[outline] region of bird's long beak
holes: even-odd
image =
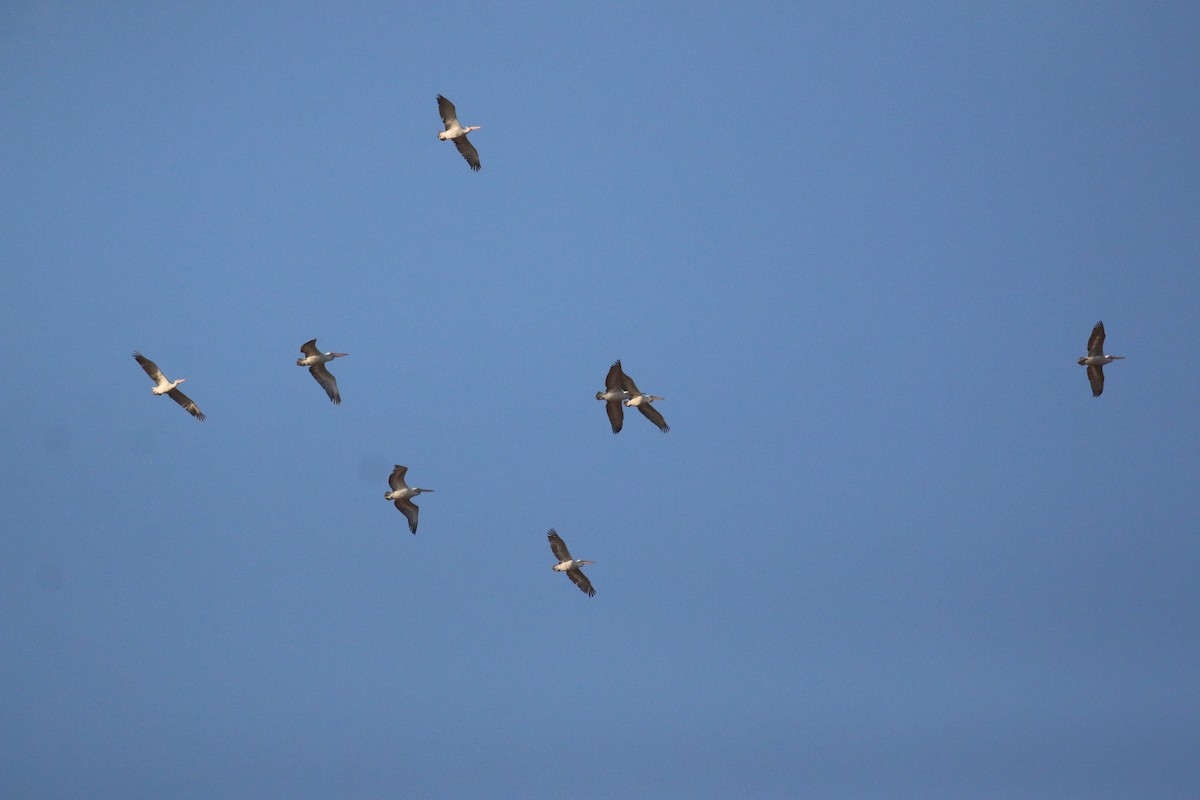
[[[347,356],[350,354],[344,353],[331,353],[332,357],[336,358],[337,357],[342,357]]]

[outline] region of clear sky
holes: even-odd
[[[0,5],[0,337],[6,346],[0,491],[0,780],[4,797],[1194,798],[1200,795],[1200,369],[1193,362],[1200,297],[1200,8],[1194,3],[7,3]],[[631,412],[616,437],[594,395],[614,359],[660,403],[670,434]],[[335,408],[295,359],[309,338],[350,356],[333,364],[344,402]],[[437,93],[454,100],[483,161],[478,174],[438,134]],[[394,463],[425,488],[417,537],[383,495]],[[1079,358],[1098,319],[1115,354],[1103,397],[1093,399]],[[202,425],[152,388],[131,352],[153,358],[209,415]],[[594,599],[551,570],[550,526],[591,566]]]

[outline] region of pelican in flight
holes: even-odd
[[[133,356],[147,374],[156,384],[151,393],[157,395],[167,394],[177,403],[200,421],[204,421],[206,417],[198,408],[195,403],[176,387],[187,379],[182,377],[174,381],[168,381],[159,369],[155,363],[143,356],[140,352],[134,351]]]
[[[1104,354],[1103,349],[1105,338],[1104,323],[1101,321],[1096,323],[1088,341],[1088,351],[1087,355],[1078,359],[1078,365],[1086,365],[1088,378],[1090,382],[1094,398],[1100,396],[1103,390],[1104,382],[1103,365],[1125,358],[1124,356],[1110,355]]]
[[[481,167],[479,156],[475,148],[468,140],[466,134],[472,131],[480,129],[481,126],[463,127],[458,121],[454,104],[443,96],[437,95],[439,112],[445,127],[444,131],[438,133],[438,139],[443,140],[452,140],[473,171],[479,171]]]
[[[392,491],[385,492],[385,499],[394,501],[396,508],[403,513],[408,520],[410,531],[415,535],[417,531],[419,508],[410,499],[424,492],[431,492],[435,490],[429,489],[408,487],[404,480],[407,470],[407,466],[395,465],[394,469],[388,479]]]
[[[633,380],[623,372],[620,359],[610,367],[605,380],[605,391],[596,393],[596,399],[605,401],[607,414],[614,434],[619,433],[623,424],[623,405],[627,407],[635,407],[664,433],[670,430],[661,414],[652,407],[651,403],[665,398],[645,394],[640,391]]]
[[[311,374],[325,391],[334,404],[340,404],[341,400],[336,380],[324,364],[336,358],[347,356],[347,353],[324,352],[318,351],[315,338],[301,345],[300,349],[304,357],[296,360],[297,366],[308,366]]]
[[[554,556],[558,559],[558,563],[551,568],[555,571],[565,572],[570,579],[582,591],[589,596],[595,596],[595,591],[589,580],[582,572],[580,568],[582,565],[595,563],[587,560],[577,560],[572,558],[564,542],[555,529],[550,528],[547,535]]]

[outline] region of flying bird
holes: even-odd
[[[1088,341],[1088,351],[1087,355],[1078,359],[1078,365],[1086,365],[1088,377],[1094,397],[1100,396],[1104,387],[1103,365],[1125,358],[1124,356],[1106,355],[1103,351],[1105,336],[1104,323],[1101,321],[1096,323]]]
[[[300,349],[304,357],[296,360],[297,366],[307,366],[311,374],[326,392],[333,404],[340,404],[341,400],[336,380],[324,364],[336,358],[347,356],[347,353],[324,352],[318,351],[315,338],[301,345]]]
[[[429,489],[408,487],[404,480],[407,470],[407,466],[395,465],[394,469],[388,479],[392,491],[385,492],[385,499],[394,501],[396,508],[403,513],[408,520],[410,531],[415,535],[417,531],[419,508],[409,499],[425,492],[431,492],[435,490]]]
[[[481,163],[477,151],[467,138],[466,134],[472,131],[481,129],[481,126],[463,127],[458,121],[454,104],[440,94],[437,97],[440,116],[446,129],[438,134],[438,139],[443,140],[452,140],[473,171],[480,171]]]
[[[207,418],[192,400],[176,387],[187,379],[182,377],[174,381],[168,381],[154,362],[151,361],[135,350],[133,356],[141,366],[146,373],[156,384],[151,393],[157,395],[166,394],[198,420],[203,421]]]
[[[595,596],[595,591],[589,580],[582,572],[580,568],[582,565],[595,563],[587,560],[577,560],[572,558],[567,547],[555,529],[550,528],[547,535],[554,556],[558,559],[558,563],[551,568],[555,571],[565,572],[572,582],[582,591],[589,596]]]
[[[610,367],[605,380],[605,391],[596,393],[596,399],[605,401],[607,414],[614,434],[619,433],[623,424],[623,406],[636,408],[665,434],[670,430],[662,415],[652,407],[651,403],[665,398],[645,394],[640,391],[633,380],[623,372],[620,359]]]

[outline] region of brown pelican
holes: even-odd
[[[651,406],[651,402],[661,400],[665,398],[642,393],[631,378],[623,372],[620,359],[610,367],[605,380],[606,391],[596,393],[596,399],[606,401],[606,411],[614,434],[619,433],[623,424],[623,411],[622,406],[635,407],[664,433],[669,432],[669,427],[660,413]]]
[[[394,501],[396,508],[405,515],[409,523],[410,531],[415,535],[417,531],[419,508],[409,499],[425,492],[432,492],[432,489],[416,488],[409,488],[403,479],[407,471],[407,466],[395,465],[394,469],[389,477],[389,484],[392,490],[385,493],[385,499]]]
[[[133,356],[149,376],[156,384],[151,393],[157,395],[166,394],[201,422],[207,418],[198,408],[195,403],[176,387],[187,379],[180,378],[172,382],[167,380],[155,363],[146,358],[135,350]]]
[[[315,338],[301,345],[300,349],[304,356],[296,361],[297,366],[308,366],[311,374],[327,393],[331,401],[335,404],[340,404],[341,400],[336,380],[324,365],[338,357],[343,357],[349,354],[343,353],[327,352],[323,353],[317,349]]]
[[[438,133],[438,139],[443,140],[453,140],[458,150],[466,160],[472,170],[477,171],[482,167],[477,151],[467,138],[466,134],[472,131],[480,129],[481,126],[462,127],[457,118],[455,107],[449,100],[438,94],[439,112],[445,127],[444,131]]]
[[[1104,382],[1103,365],[1125,358],[1124,356],[1108,355],[1104,354],[1103,349],[1105,338],[1104,323],[1101,321],[1096,323],[1088,341],[1088,351],[1087,355],[1078,359],[1078,365],[1087,365],[1087,375],[1090,382],[1094,398],[1100,396],[1103,390]]]
[[[553,553],[559,562],[551,568],[555,571],[565,572],[570,579],[582,591],[589,596],[595,596],[595,591],[589,580],[582,572],[580,568],[582,565],[595,563],[587,560],[577,560],[572,558],[565,544],[555,529],[550,528],[547,535]]]

